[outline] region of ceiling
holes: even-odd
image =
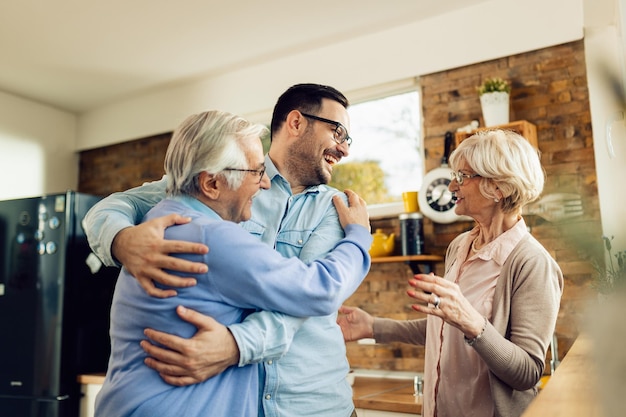
[[[409,23],[480,3],[487,0],[321,0],[302,2],[283,0],[178,0],[2,0],[0,7],[0,90],[65,110],[78,113],[143,92],[275,59],[281,56]],[[342,57],[333,57],[329,62],[338,64]]]

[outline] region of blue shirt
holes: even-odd
[[[262,408],[258,414],[268,417],[309,416],[349,417],[353,409],[352,390],[345,378],[349,369],[343,337],[337,325],[335,314],[303,320],[278,313],[258,312],[247,317],[243,323],[229,326],[237,342],[240,352],[240,366],[264,361],[260,394]],[[314,186],[297,195],[292,194],[289,184],[278,172],[270,158],[266,156],[267,173],[271,180],[271,189],[262,191],[253,201],[251,220],[244,223],[244,227],[285,256],[296,256],[307,263],[326,254],[344,235],[331,197],[339,191],[325,185]],[[83,222],[92,249],[108,265],[115,265],[110,250],[114,236],[123,228],[136,224],[149,208],[165,197],[165,178],[128,191],[111,195],[91,209]],[[353,279],[363,279],[369,269],[369,262],[349,272]]]
[[[303,321],[283,314],[264,311],[249,316],[243,323],[229,326],[240,350],[240,365],[263,361],[264,369],[261,384],[261,408],[259,415],[269,417],[306,416],[348,417],[354,409],[351,387],[345,379],[349,369],[343,336],[336,322],[336,313],[321,317],[312,317]],[[296,257],[307,263],[326,255],[344,235],[331,199],[338,191],[325,185],[314,186],[297,195],[292,195],[289,183],[277,170],[270,158],[266,158],[267,173],[271,180],[271,188],[262,192],[254,201],[251,219],[242,226],[285,256]],[[358,268],[350,271],[353,280],[363,279],[369,268],[365,268]]]
[[[223,221],[209,208],[191,197],[179,197],[162,201],[146,215],[146,220],[173,213],[191,217],[192,223],[167,228],[165,238],[206,243],[211,249],[206,255],[179,255],[184,258],[210,265],[208,273],[196,275],[198,284],[193,287],[178,289],[178,297],[162,299],[150,297],[123,268],[120,274],[114,295],[111,317],[112,353],[106,378],[96,402],[96,415],[101,416],[253,416],[257,414],[258,366],[232,367],[205,382],[185,387],[175,387],[164,383],[157,373],[144,365],[145,354],[139,345],[145,327],[155,328],[187,338],[196,332],[195,326],[183,322],[176,316],[175,307],[181,304],[211,316],[226,325],[240,322],[255,309],[275,310],[298,316],[328,314],[336,310],[342,300],[350,295],[359,284],[360,280],[342,279],[351,275],[346,271],[363,268],[362,263],[369,264],[367,249],[371,239],[367,230],[357,225],[347,226],[348,235],[327,258],[306,265],[296,258],[285,258],[232,222]]]

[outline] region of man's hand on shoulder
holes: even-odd
[[[369,214],[367,210],[367,205],[364,199],[354,192],[350,190],[345,190],[345,193],[348,198],[348,207],[344,202],[339,195],[333,196],[333,202],[336,208],[342,228],[346,228],[347,225],[352,224],[359,224],[365,227],[369,230],[371,230],[369,218]]]
[[[148,221],[136,226],[123,229],[116,236],[111,247],[113,256],[137,279],[141,286],[149,295],[160,298],[175,296],[177,292],[173,289],[167,290],[158,289],[154,284],[155,281],[164,285],[175,287],[187,287],[196,285],[196,280],[192,278],[183,278],[166,273],[163,269],[175,270],[180,272],[193,274],[206,272],[208,268],[206,264],[193,262],[169,256],[173,253],[182,253],[203,254],[208,252],[208,247],[202,244],[182,241],[172,241],[164,239],[164,231],[169,226],[188,223],[190,219],[175,214],[171,214]]]

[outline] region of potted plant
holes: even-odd
[[[481,96],[486,93],[501,92],[510,93],[511,89],[507,81],[506,81],[501,78],[497,77],[489,78],[484,80],[482,85],[477,88],[479,95]]]
[[[484,80],[482,84],[477,88],[481,104],[484,122],[486,127],[506,124],[509,122],[509,98],[511,87],[507,81],[498,77],[492,77]]]
[[[607,253],[605,262],[594,261],[593,263],[595,270],[595,277],[594,286],[600,294],[610,294],[621,288],[626,287],[626,250],[619,251],[613,254],[611,241],[613,240],[613,236],[610,238],[603,236],[604,247]]]

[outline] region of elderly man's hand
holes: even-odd
[[[177,386],[184,386],[202,382],[222,372],[230,366],[239,363],[239,351],[234,338],[228,329],[210,317],[201,314],[193,310],[179,306],[176,311],[182,319],[196,326],[199,330],[191,339],[187,339],[150,329],[146,329],[144,333],[152,341],[166,347],[160,347],[145,340],[141,342],[141,347],[151,356],[145,360],[146,365],[158,372],[165,382]]]

